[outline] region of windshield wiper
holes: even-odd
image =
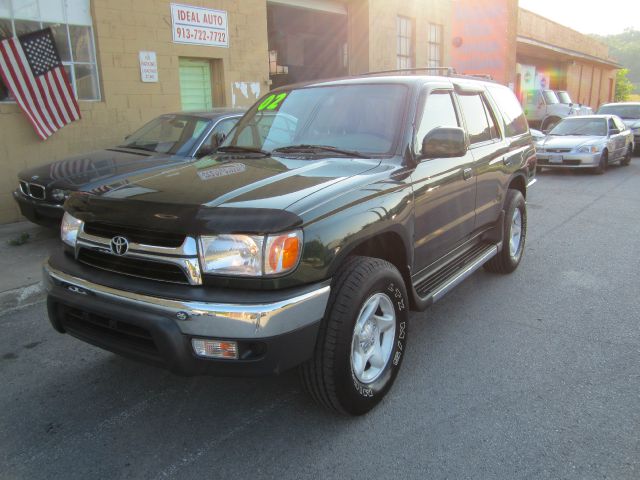
[[[356,151],[341,149],[332,146],[326,145],[298,144],[300,145],[292,145],[281,147],[274,149],[272,153],[278,152],[282,153],[293,152],[310,152],[325,151],[360,158],[370,158],[370,157],[360,152]]]
[[[217,151],[221,152],[238,153],[256,153],[261,154],[265,156],[268,156],[272,153],[258,148],[241,146],[231,145],[227,145],[229,146],[224,146],[218,147]]]

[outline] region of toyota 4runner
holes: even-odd
[[[494,83],[460,77],[379,74],[286,87],[270,93],[251,108],[214,155],[158,173],[134,176],[95,195],[75,193],[66,201],[61,233],[64,247],[44,264],[50,320],[55,329],[100,347],[183,374],[251,375],[277,373],[299,365],[304,386],[317,402],[334,411],[354,415],[366,413],[387,394],[403,361],[408,337],[409,311],[426,309],[481,266],[492,272],[511,273],[523,257],[527,230],[526,192],[536,172],[534,147],[522,109],[510,89]]]

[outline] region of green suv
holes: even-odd
[[[61,233],[64,247],[44,264],[49,316],[55,329],[108,350],[183,374],[253,375],[274,374],[299,366],[304,386],[318,403],[336,412],[357,415],[373,409],[391,387],[403,361],[409,335],[409,310],[424,310],[481,266],[492,272],[511,273],[523,257],[527,230],[526,194],[537,170],[533,142],[519,103],[510,90],[498,84],[464,77],[407,75],[385,73],[292,86],[276,90],[259,100],[238,122],[216,154],[150,175],[134,175],[96,195],[74,194],[66,201]]]

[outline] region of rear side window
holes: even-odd
[[[528,125],[524,113],[520,104],[515,96],[509,89],[499,87],[489,86],[488,90],[503,115],[505,123],[505,132],[507,137],[517,136],[528,132]]]
[[[459,95],[458,98],[465,121],[471,144],[475,144],[493,140],[499,138],[499,135],[494,121],[483,99],[480,94],[473,94],[469,95]]]
[[[439,127],[459,127],[459,123],[450,93],[445,91],[437,91],[432,93],[427,97],[418,128],[415,141],[416,153],[420,152],[424,137],[433,129]]]

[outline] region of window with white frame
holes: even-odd
[[[434,24],[429,24],[429,45],[428,51],[429,55],[428,60],[428,67],[442,67],[442,32],[443,30],[442,25]]]
[[[414,49],[413,20],[407,17],[399,16],[397,18],[397,68],[399,69],[414,68]]]
[[[77,98],[81,100],[100,100],[100,95],[94,38],[90,8],[90,0],[0,0],[0,40],[50,27],[53,33],[60,56]],[[13,101],[7,89],[0,78],[0,101]]]

